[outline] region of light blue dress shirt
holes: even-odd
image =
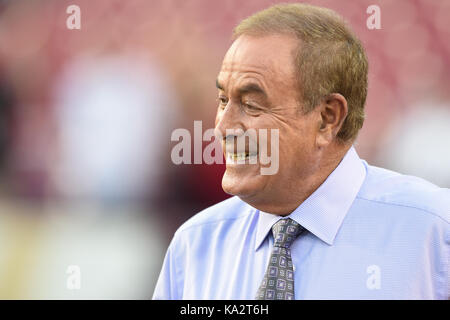
[[[320,187],[293,212],[289,216],[307,229],[296,239],[291,248],[294,269],[295,299],[450,299],[449,273],[450,245],[450,190],[438,187],[422,179],[397,173],[369,165],[359,158],[352,146],[338,166]],[[272,225],[282,217],[262,212],[248,205],[236,196],[206,209],[191,218],[177,230],[168,249],[152,299],[253,299],[264,276],[273,245]]]

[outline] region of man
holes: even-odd
[[[359,158],[352,145],[364,121],[364,106],[367,90],[367,60],[361,43],[348,29],[341,18],[330,10],[302,4],[289,4],[271,7],[244,20],[234,30],[234,41],[227,53],[217,79],[219,102],[216,123],[217,136],[222,137],[227,164],[222,183],[223,190],[235,196],[201,212],[182,225],[175,234],[168,250],[154,294],[153,299],[449,299],[450,192],[420,179],[371,166]],[[249,129],[260,131],[265,128],[279,132],[279,141],[267,139],[268,144],[278,144],[279,168],[275,174],[262,175],[263,162],[250,163],[249,141],[244,149],[235,147],[236,141]],[[257,150],[261,150],[262,140],[258,140]],[[244,159],[246,163],[236,163],[235,159]]]

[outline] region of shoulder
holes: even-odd
[[[450,189],[445,188],[441,188],[421,178],[409,175],[405,175],[389,170],[366,164],[367,170],[366,178],[356,198],[359,199],[394,207],[408,208],[415,211],[420,211],[423,215],[437,218],[450,224]]]
[[[181,233],[188,230],[221,223],[222,224],[232,223],[237,220],[247,217],[252,214],[255,210],[238,197],[234,196],[205,209],[196,214],[179,227],[176,233]]]

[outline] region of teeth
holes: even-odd
[[[247,152],[243,152],[235,153],[227,152],[227,160],[231,162],[239,161],[242,162],[250,158],[252,158],[256,156],[256,154],[251,154],[251,155]]]

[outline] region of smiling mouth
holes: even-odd
[[[234,153],[230,152],[226,152],[226,157],[227,163],[250,163],[248,162],[256,163],[257,157],[257,153],[243,152]]]

